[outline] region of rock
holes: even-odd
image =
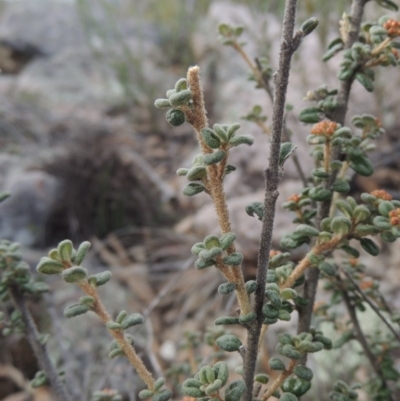
[[[51,210],[53,210],[59,198],[61,191],[60,183],[51,175],[41,171],[27,171],[22,170],[16,171],[7,178],[3,189],[13,195],[0,204],[0,237],[18,242],[25,246],[42,245],[45,238],[46,224],[48,218]]]

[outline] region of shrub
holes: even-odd
[[[203,365],[182,383],[182,392],[189,397],[212,401],[267,400],[274,396],[283,401],[296,401],[311,388],[314,374],[306,365],[308,354],[328,351],[354,339],[359,342],[374,372],[373,378],[362,386],[371,400],[396,400],[395,381],[399,378],[391,350],[397,347],[400,336],[392,325],[398,319],[383,300],[378,283],[365,277],[365,266],[357,260],[361,251],[377,257],[381,250],[373,238],[392,244],[400,235],[400,202],[383,190],[363,194],[359,201],[348,195],[349,189],[349,171],[369,177],[375,169],[368,155],[375,141],[384,131],[378,118],[366,114],[353,116],[350,127],[345,124],[351,86],[356,80],[368,91],[374,91],[374,72],[377,67],[397,66],[400,29],[400,22],[385,16],[376,21],[361,23],[367,0],[353,0],[351,15],[343,16],[339,37],[331,42],[322,60],[342,56],[337,90],[322,85],[308,93],[306,98],[315,104],[300,111],[299,120],[312,125],[308,139],[315,167],[309,178],[303,173],[295,145],[289,141],[285,124],[285,101],[293,55],[305,38],[317,28],[318,21],[311,17],[295,31],[296,0],[286,0],[278,70],[274,75],[269,64],[260,61],[253,63],[239,40],[244,28],[221,24],[218,31],[223,44],[233,47],[249,66],[258,87],[266,91],[273,98],[272,127],[267,129],[261,107],[255,106],[246,118],[271,133],[270,158],[265,170],[265,199],[261,202],[256,200],[245,209],[248,214],[262,221],[256,280],[245,281],[241,267],[243,256],[236,248],[236,235],[232,231],[223,183],[226,176],[236,170],[228,162],[230,153],[236,146],[252,146],[254,141],[251,136],[242,134],[238,123],[208,125],[199,68],[195,66],[167,92],[166,98],[156,100],[155,106],[166,110],[167,121],[174,127],[189,122],[196,134],[201,152],[190,166],[181,167],[176,173],[189,181],[183,191],[187,197],[205,192],[213,200],[221,235],[209,235],[192,247],[196,269],[217,268],[227,281],[218,288],[222,297],[235,292],[238,304],[238,315],[222,316],[215,321],[216,326],[237,326],[248,334],[244,343],[235,335],[222,331],[206,340],[226,352],[239,352],[244,362],[236,370],[243,378],[234,378],[224,360]],[[67,307],[63,315],[68,318],[91,312],[97,314],[112,336],[109,357],[125,356],[135,368],[147,387],[139,393],[141,399],[151,398],[155,401],[166,401],[173,396],[163,376],[155,379],[135,351],[134,339],[126,330],[145,321],[142,315],[122,310],[113,320],[100,299],[98,288],[112,279],[109,271],[91,275],[82,265],[91,243],[84,242],[75,249],[71,241],[65,240],[40,261],[37,271],[47,275],[60,275],[67,283],[78,286],[84,294],[76,303]],[[24,325],[43,370],[34,380],[34,386],[50,382],[61,400],[71,399],[50,362],[46,350],[26,307],[26,295],[44,291],[45,287],[31,278],[28,267],[20,258],[17,245],[4,241],[0,244],[1,300],[12,299],[17,311],[3,325],[3,333],[8,334]],[[272,250],[271,245],[279,182],[284,174],[284,164],[295,161],[305,188],[283,203],[283,207],[294,214],[295,230],[281,239],[281,247],[291,251],[304,245],[309,249],[298,263],[292,262],[291,253]],[[270,378],[264,372],[256,373],[257,356],[269,326],[289,320],[296,310],[299,316],[297,333],[282,333],[277,337],[276,351],[278,355],[269,359]],[[367,338],[360,325],[356,311],[364,311],[368,304],[388,329],[389,336],[385,340]],[[313,319],[332,323],[341,331],[336,307],[339,303],[347,309],[351,323],[341,328],[342,336],[334,343],[318,328],[310,326]],[[330,400],[356,400],[360,386],[339,381],[331,384]],[[331,300],[323,305],[315,305],[315,296],[320,279],[331,294]],[[94,393],[94,400],[119,400],[119,395],[112,391]],[[389,0],[375,0],[383,7],[397,11],[397,5]]]

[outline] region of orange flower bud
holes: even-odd
[[[315,135],[328,136],[332,136],[338,127],[338,124],[334,122],[325,120],[318,123],[314,125],[311,131],[311,134]]]
[[[287,200],[288,201],[292,201],[296,203],[298,203],[300,200],[301,199],[299,195],[298,194],[294,194],[290,196]]]
[[[398,208],[389,212],[389,216],[390,224],[393,226],[400,227],[400,208]]]
[[[371,192],[371,196],[372,195],[380,199],[388,201],[390,201],[394,198],[391,195],[384,190],[375,190]]]

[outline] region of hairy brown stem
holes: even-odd
[[[154,390],[155,381],[151,374],[145,366],[141,358],[137,355],[135,350],[125,337],[123,330],[119,329],[115,330],[108,329],[109,332],[116,341],[123,351],[126,357],[150,390]],[[98,315],[101,320],[105,325],[112,320],[112,318],[104,306],[100,298],[96,288],[90,285],[86,279],[78,283],[78,285],[86,294],[94,298],[94,303],[91,310]]]
[[[202,137],[201,130],[206,127],[208,123],[206,115],[206,111],[204,103],[203,92],[200,79],[200,70],[198,66],[189,68],[187,77],[192,94],[193,107],[189,111],[185,111],[188,122],[194,127],[203,153],[211,153],[212,149],[207,146]],[[222,234],[231,232],[231,226],[229,216],[229,212],[223,185],[223,172],[216,164],[207,166],[208,188],[210,195],[213,200],[215,209]],[[228,281],[233,281],[236,285],[236,291],[241,315],[247,315],[252,311],[249,296],[246,290],[243,274],[241,268],[235,267],[234,268],[228,267],[222,268],[222,261],[218,266]],[[233,244],[226,252],[230,254],[236,251],[235,247]]]
[[[40,335],[35,323],[26,303],[24,296],[19,292],[18,288],[10,288],[10,292],[11,298],[16,308],[21,313],[22,319],[25,325],[27,337],[29,342],[38,361],[40,368],[44,371],[47,378],[59,401],[72,401],[71,395],[69,395],[60,379],[55,367],[52,362],[48,353],[46,346],[40,342]]]
[[[291,360],[288,365],[286,369],[280,373],[280,374],[270,386],[264,394],[262,398],[262,401],[267,401],[272,395],[275,391],[279,389],[279,388],[286,379],[287,378],[291,375],[298,362],[299,361],[293,360]]]
[[[266,183],[261,237],[260,241],[257,268],[257,287],[254,302],[254,310],[257,316],[255,321],[248,330],[247,347],[244,363],[244,380],[247,388],[244,400],[252,401],[253,383],[260,333],[263,320],[262,309],[264,301],[264,295],[272,238],[272,234],[274,222],[276,201],[279,194],[277,190],[281,175],[279,160],[285,109],[286,95],[291,65],[292,56],[297,47],[293,38],[297,0],[287,0],[286,2],[283,25],[283,31],[280,50],[279,67],[275,77],[275,83],[272,122],[272,135],[270,149],[269,164],[265,172]]]

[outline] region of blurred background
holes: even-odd
[[[192,64],[200,66],[210,124],[241,122],[241,133],[254,135],[256,143],[251,149],[234,149],[230,157],[237,170],[227,178],[226,187],[234,229],[239,239],[239,247],[245,258],[245,273],[248,278],[254,277],[260,223],[246,215],[244,208],[249,203],[263,199],[263,170],[267,164],[269,138],[257,125],[242,118],[256,105],[261,105],[265,116],[271,117],[271,103],[265,91],[255,89],[245,63],[233,49],[218,42],[217,26],[222,22],[244,26],[245,49],[251,58],[266,57],[274,71],[276,67],[284,0],[221,1],[217,0],[1,0],[0,8],[0,189],[11,193],[13,197],[0,205],[0,236],[21,243],[25,259],[34,267],[47,250],[67,237],[77,244],[85,239],[92,242],[89,270],[111,269],[114,278],[103,292],[105,303],[113,315],[123,308],[150,316],[146,327],[135,333],[139,349],[154,372],[167,369],[171,381],[187,377],[190,352],[205,359],[214,349],[195,345],[202,335],[217,335],[207,328],[222,311],[229,312],[235,309],[234,299],[223,299],[216,291],[223,278],[215,271],[196,272],[190,252],[191,245],[218,230],[213,208],[204,194],[190,201],[180,193],[185,181],[174,173],[180,167],[187,167],[198,152],[194,133],[188,124],[173,129],[166,123],[164,113],[153,106],[154,100],[164,95]],[[49,348],[58,366],[66,371],[66,382],[73,388],[75,400],[89,400],[92,391],[115,387],[128,400],[134,400],[141,383],[124,360],[107,360],[108,339],[106,331],[93,316],[66,321],[61,314],[65,306],[78,298],[78,291],[56,279],[50,283],[53,291],[43,301],[32,302],[32,309],[43,332],[50,332]],[[332,89],[338,86],[336,75],[341,56],[337,56],[325,64],[320,61],[328,43],[338,36],[338,22],[344,11],[350,12],[350,0],[327,2],[304,0],[299,3],[298,26],[311,15],[321,20],[318,29],[304,41],[294,58],[288,100],[293,107],[286,117],[304,170],[309,173],[313,165],[305,139],[309,129],[297,120],[299,110],[312,104],[304,100],[307,91],[326,83]],[[348,124],[353,114],[370,113],[380,118],[387,133],[371,157],[377,167],[373,177],[351,180],[353,195],[383,187],[396,198],[400,198],[399,155],[400,71],[391,67],[377,70],[375,93],[371,94],[355,82],[351,98]],[[30,390],[27,384],[38,368],[23,335],[0,336],[0,401],[52,400],[49,389]],[[326,401],[332,378],[365,381],[369,374],[368,368],[358,369],[363,360],[356,351],[350,361],[342,353],[326,353],[316,362],[320,367],[313,389],[301,399]],[[374,259],[363,256],[372,276],[380,281],[390,301],[399,309],[399,250],[392,247],[385,252],[378,270]],[[302,188],[296,169],[288,162],[280,191],[282,201]],[[274,242],[277,249],[282,235],[290,231],[292,216],[278,207]],[[372,2],[367,5],[367,19],[377,19],[387,11]],[[269,352],[273,353],[277,331],[295,326],[295,322],[272,326]],[[367,313],[363,321],[367,330],[376,330],[376,319]],[[230,359],[232,366],[239,363],[235,356]],[[350,349],[358,351],[357,344],[349,344]],[[266,358],[260,362],[260,372],[265,366]]]

